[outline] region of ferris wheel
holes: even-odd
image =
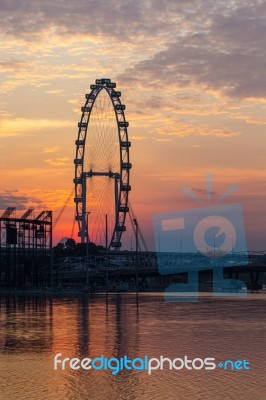
[[[99,245],[106,246],[113,251],[121,248],[121,237],[126,228],[125,223],[126,215],[129,210],[128,203],[129,192],[131,188],[130,183],[130,170],[132,166],[129,151],[131,144],[128,138],[127,129],[129,125],[125,118],[125,105],[120,102],[121,92],[116,90],[116,84],[109,79],[96,79],[95,84],[90,85],[91,91],[86,97],[85,105],[81,109],[82,114],[78,127],[78,137],[76,141],[75,174],[74,182],[75,186],[76,219],[78,223],[79,230],[78,234],[83,244],[86,240]]]

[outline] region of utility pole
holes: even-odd
[[[105,226],[106,230],[105,234],[106,244],[106,294],[108,294],[109,288],[109,284],[108,267],[108,216],[106,213],[105,218]]]
[[[90,213],[91,212],[86,212],[86,290],[90,291],[89,272],[89,254],[88,250],[89,238],[88,221],[88,217]]]
[[[135,265],[136,281],[136,292],[137,294],[139,290],[138,285],[138,269],[137,260],[139,243],[138,242],[138,223],[136,218],[133,218],[133,220],[135,227],[136,246],[135,257]]]

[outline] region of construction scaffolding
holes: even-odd
[[[52,211],[40,211],[36,217],[32,208],[28,209],[22,216],[17,217],[17,211],[15,207],[8,207],[0,218],[0,287],[5,288],[25,288],[34,289],[52,287]]]

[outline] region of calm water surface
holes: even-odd
[[[65,399],[100,399],[156,399],[208,399],[243,399],[266,400],[266,320],[265,316],[266,294],[254,294],[242,299],[222,299],[203,296],[198,303],[165,303],[160,295],[150,294],[140,294],[137,300],[135,295],[124,294],[114,295],[100,296],[88,300],[84,298],[62,299],[11,297],[0,297],[0,398],[4,400]],[[197,357],[214,357],[218,360],[230,359],[247,359],[251,364],[251,371],[225,371],[218,369],[214,371],[156,371],[149,377],[146,371],[124,371],[115,376],[105,371],[53,371],[53,357],[57,352],[69,357],[95,357],[101,355],[119,357],[126,355],[133,358],[147,355],[151,357],[163,356],[173,358],[187,355],[192,358]]]

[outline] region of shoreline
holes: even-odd
[[[32,289],[28,290],[14,289],[0,289],[0,297],[9,296],[36,296],[55,297],[79,297],[86,296],[86,297],[113,295],[138,295],[149,294],[164,295],[164,291],[160,290],[138,291],[140,292],[132,291],[111,291],[107,292],[103,291],[99,291],[89,292],[85,290],[58,290],[52,289],[42,290],[38,289],[34,290]],[[225,293],[222,295],[214,296],[212,291],[204,291],[200,292],[197,292],[196,296],[202,297],[206,297],[221,298],[225,297],[244,298],[247,296],[243,295],[238,295],[234,293]],[[246,295],[254,294],[261,295],[266,294],[266,289],[260,289],[258,290],[248,290]],[[184,292],[181,296],[187,296],[189,297],[193,296],[193,293]]]

